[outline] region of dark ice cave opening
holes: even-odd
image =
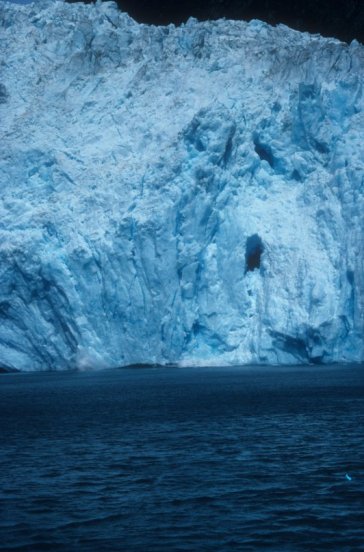
[[[263,243],[259,235],[255,234],[247,238],[246,244],[245,261],[245,274],[249,271],[253,271],[260,268],[261,264],[261,256],[264,250]]]

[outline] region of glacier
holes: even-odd
[[[363,87],[364,47],[355,40],[350,44],[257,21],[190,21],[180,26],[155,27],[137,23],[112,2],[88,4],[43,1],[24,6],[0,2],[0,367],[21,370],[106,368],[140,363],[190,365],[331,363],[364,361],[364,108]]]

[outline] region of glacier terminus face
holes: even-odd
[[[364,47],[355,41],[350,44],[256,22],[190,20],[181,26],[156,27],[138,24],[110,2],[86,5],[46,1],[25,6],[0,2],[0,367],[24,370],[113,367],[139,363],[214,364],[344,362],[364,361],[364,109],[363,87]]]

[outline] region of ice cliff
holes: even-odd
[[[364,361],[364,105],[363,90],[364,46],[300,33],[283,26],[271,27],[258,21],[189,22],[181,26],[156,27],[137,24],[111,2],[88,5],[57,2],[24,6],[0,4],[0,366],[24,370],[109,367],[138,363],[230,364]]]

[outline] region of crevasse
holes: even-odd
[[[349,44],[254,21],[249,23],[233,21],[198,22],[192,19],[182,26],[155,27],[137,24],[111,2],[90,5],[44,2],[24,7],[1,2],[0,13],[0,367],[27,370],[110,367],[138,363],[215,364],[341,362],[364,361],[364,142],[363,85],[364,47],[355,41]]]

